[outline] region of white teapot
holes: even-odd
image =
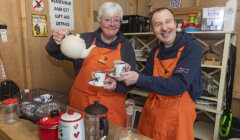
[[[70,34],[72,35],[66,35],[65,33],[65,37],[62,41],[60,47],[60,51],[61,49],[62,53],[68,57],[73,59],[86,58],[94,47],[96,47],[95,45],[91,45],[88,49],[86,49],[86,45],[84,40],[82,38],[81,39],[79,34],[74,35]]]

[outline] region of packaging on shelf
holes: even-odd
[[[224,31],[227,32],[232,32],[234,31],[235,23],[236,16],[237,6],[237,0],[230,0],[226,3],[226,7],[224,19]]]
[[[120,30],[121,31],[124,33],[141,32],[149,32],[150,30],[149,21],[148,17],[137,15],[126,15],[122,17],[124,18],[123,19]]]
[[[201,30],[206,31],[219,31],[223,30],[224,20],[225,7],[212,7],[208,8],[203,8],[202,24],[201,29]]]

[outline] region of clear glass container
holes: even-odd
[[[5,123],[8,124],[12,124],[18,121],[19,119],[19,106],[18,108],[19,102],[17,98],[11,98],[3,100],[3,111],[4,109],[3,118]]]
[[[137,130],[133,128],[133,120],[135,109],[135,101],[131,99],[127,99],[125,103],[126,105],[126,111],[127,115],[126,128],[122,131],[114,136],[114,140],[142,140],[142,136]]]

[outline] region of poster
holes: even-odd
[[[63,29],[74,30],[74,21],[73,4],[73,0],[49,0],[49,12],[51,25],[51,29],[55,29],[59,28]]]
[[[32,15],[32,32],[33,36],[48,36],[47,25],[47,19],[46,15]]]

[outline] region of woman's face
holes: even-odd
[[[118,32],[120,28],[121,22],[120,16],[119,16],[115,14],[114,15],[110,17],[105,15],[104,15],[100,18],[99,25],[100,23],[100,27],[102,30],[102,36],[103,34],[105,38],[110,38],[108,39],[114,38],[115,38],[115,37]]]

